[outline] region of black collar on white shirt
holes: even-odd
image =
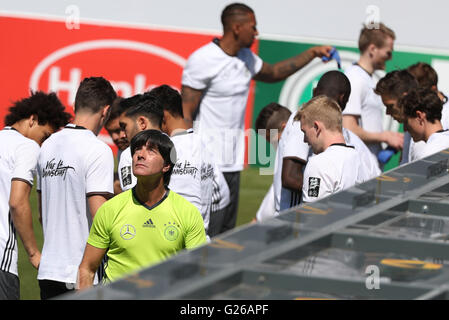
[[[172,137],[177,136],[183,135],[190,134],[194,132],[193,129],[194,128],[189,128],[189,129],[181,131],[179,131],[174,134],[172,134]]]
[[[76,125],[77,124],[68,124],[64,127],[66,128],[73,129],[79,129],[88,130],[85,127]]]
[[[20,132],[18,130],[10,126],[6,126],[5,128],[4,126],[4,130],[14,130],[18,132]]]
[[[335,143],[330,145],[331,146],[341,146],[355,149],[355,147],[350,145],[346,145],[345,143]]]

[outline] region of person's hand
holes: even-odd
[[[41,253],[38,251],[35,252],[35,253],[29,256],[29,260],[31,264],[32,264],[35,269],[38,269],[39,267],[40,262],[41,258]]]
[[[326,46],[319,46],[313,47],[311,48],[313,53],[315,57],[319,57],[320,58],[324,56],[328,57],[329,59],[330,55],[330,51],[332,50],[332,46],[328,46],[324,45]]]
[[[384,134],[384,142],[388,144],[390,146],[397,150],[402,150],[404,141],[403,133],[396,132],[392,131],[385,131]]]

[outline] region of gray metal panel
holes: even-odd
[[[316,202],[299,206],[284,212],[278,217],[262,223],[246,225],[216,237],[210,243],[192,251],[185,251],[166,261],[108,285],[60,297],[64,299],[283,299],[310,298],[343,299],[439,299],[447,297],[449,280],[449,220],[447,207],[449,203],[448,151],[443,151],[428,158],[394,169],[372,180]],[[369,288],[367,268],[373,266],[379,269],[379,288]]]

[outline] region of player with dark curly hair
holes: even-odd
[[[17,127],[22,120],[22,122],[32,117],[37,121],[37,126],[43,126],[48,125],[53,132],[64,126],[71,120],[71,115],[65,111],[65,107],[64,107],[55,93],[50,93],[48,94],[41,91],[31,93],[30,97],[16,101],[9,109],[9,114],[6,115],[5,120],[5,126],[10,127]],[[36,141],[40,146],[45,139],[45,136],[44,139]]]
[[[449,147],[449,131],[443,129],[441,122],[442,107],[443,103],[436,91],[426,88],[420,88],[411,91],[399,101],[399,106],[402,108],[404,120],[404,128],[410,132],[414,142],[425,141],[425,146],[419,149],[420,152],[416,152],[410,160],[412,161],[424,158]]]
[[[32,216],[29,198],[34,181],[35,169],[41,143],[54,132],[69,122],[71,115],[67,112],[55,93],[38,92],[32,92],[29,97],[16,101],[9,109],[9,113],[5,118],[5,127],[0,132],[0,193],[0,299],[20,299],[20,288],[17,265],[18,253],[15,231],[17,230],[22,241],[30,262],[37,269],[39,265],[41,253],[38,248],[32,224]]]

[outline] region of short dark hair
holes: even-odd
[[[141,94],[137,94],[135,95],[127,98],[117,97],[114,101],[111,107],[111,114],[108,120],[108,122],[120,117],[122,114],[130,108],[136,105],[141,99],[143,95]]]
[[[262,109],[256,119],[255,124],[255,128],[257,131],[260,130],[279,129],[282,122],[287,121],[291,114],[291,111],[287,108],[275,102],[271,102]]]
[[[132,157],[136,150],[143,146],[147,146],[151,148],[156,148],[159,152],[164,160],[164,165],[170,165],[170,170],[163,174],[164,185],[168,186],[175,163],[177,158],[175,146],[169,137],[164,133],[158,130],[153,130],[151,129],[142,131],[135,135],[131,140],[130,146]]]
[[[379,95],[384,95],[388,96],[392,98],[399,99],[405,94],[414,89],[418,88],[418,82],[412,74],[406,70],[395,70],[390,72],[389,72],[382,78],[378,82],[375,89],[375,93]]]
[[[112,104],[117,95],[115,91],[109,81],[102,77],[90,77],[88,78],[84,78],[80,84],[76,94],[74,107],[75,113],[81,110],[86,110],[92,113],[98,113],[102,107]]]
[[[55,93],[50,93],[48,94],[41,91],[31,92],[30,96],[14,102],[12,106],[9,109],[9,113],[5,118],[5,125],[10,126],[19,121],[28,118],[32,115],[37,115],[39,125],[44,125],[48,124],[56,130],[65,125],[71,120],[72,116],[70,113],[65,112],[65,108]]]
[[[320,79],[314,91],[314,96],[324,95],[338,102],[342,111],[343,111],[349,98],[351,91],[351,85],[349,80],[345,74],[339,71],[335,70],[331,70],[323,74]],[[339,97],[343,94],[343,101],[339,101]]]
[[[120,106],[120,102],[124,99],[122,97],[118,96],[117,97],[113,102],[111,105],[110,110],[111,110],[110,113],[109,117],[106,123],[106,125],[112,121],[118,118],[119,118],[122,113],[122,110]]]
[[[150,94],[154,95],[157,99],[163,110],[165,110],[175,117],[179,117],[183,118],[182,99],[180,93],[176,90],[165,84],[152,89],[152,90],[145,94]]]
[[[161,129],[163,117],[163,111],[157,100],[155,96],[148,94],[144,94],[139,98],[134,106],[132,106],[124,112],[125,116],[135,119],[139,116],[144,116],[150,121],[152,125]]]
[[[133,107],[138,104],[138,102],[142,100],[143,95],[141,94],[136,94],[136,95],[126,98],[122,99],[120,102],[120,107],[121,113],[122,113],[132,107]]]
[[[408,67],[407,69],[416,79],[421,87],[429,88],[429,89],[433,86],[437,86],[438,80],[438,76],[434,68],[430,65],[426,63],[420,62],[418,62]]]
[[[420,111],[426,114],[426,120],[434,124],[436,120],[441,120],[442,109],[443,103],[436,92],[428,88],[418,88],[408,92],[408,94],[403,97],[399,100],[398,104],[406,118],[410,117],[411,118],[416,117],[416,112]]]
[[[225,7],[222,12],[221,16],[221,20],[224,30],[226,30],[230,25],[233,20],[238,16],[245,16],[251,13],[255,14],[254,13],[253,9],[252,9],[248,6],[242,3],[232,3]]]

